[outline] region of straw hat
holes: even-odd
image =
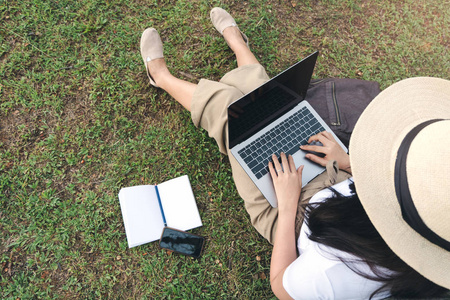
[[[351,136],[349,154],[357,193],[371,221],[390,248],[405,262],[425,277],[443,287],[450,288],[450,81],[442,79],[424,77],[407,79],[394,84],[379,94],[369,105],[360,117]]]

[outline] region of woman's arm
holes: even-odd
[[[281,153],[282,164],[280,164],[275,154],[272,158],[274,163],[269,163],[269,168],[273,181],[278,203],[278,222],[275,235],[274,246],[272,254],[270,269],[270,276],[271,286],[274,293],[279,299],[292,299],[284,288],[282,282],[285,269],[298,257],[297,254],[295,236],[295,221],[298,202],[300,195],[302,183],[302,175],[303,165],[296,170],[292,156],[286,157],[285,153]]]
[[[313,141],[320,141],[323,146],[314,146],[308,145],[300,146],[301,150],[306,150],[318,152],[325,154],[325,157],[322,158],[313,154],[306,154],[305,157],[316,163],[326,167],[327,162],[331,160],[335,160],[338,164],[340,169],[350,174],[352,174],[350,163],[349,156],[334,139],[331,133],[324,131],[310,137],[307,143],[311,143]]]

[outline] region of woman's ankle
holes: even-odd
[[[158,85],[160,85],[160,82],[164,80],[164,78],[168,75],[170,75],[170,73],[165,62],[164,58],[158,58],[147,63],[147,67],[150,74],[150,75],[156,83]]]
[[[223,36],[229,46],[233,51],[235,47],[237,47],[243,46],[247,47],[247,45],[240,31],[237,27],[233,26],[229,27],[225,28],[223,32]]]

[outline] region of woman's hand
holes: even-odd
[[[284,288],[282,283],[283,275],[287,267],[297,258],[295,228],[295,220],[297,212],[297,207],[301,191],[303,165],[296,169],[293,158],[290,154],[288,159],[285,154],[281,152],[281,165],[275,153],[272,157],[273,163],[269,161],[269,167],[278,201],[278,213],[277,226],[270,268],[270,279],[272,290],[278,299],[292,299]]]
[[[272,156],[273,163],[269,161],[269,169],[274,185],[275,191],[277,196],[279,213],[282,212],[294,212],[296,213],[302,185],[302,174],[303,166],[301,166],[296,170],[293,158],[290,154],[288,159],[285,154],[281,152],[281,165],[277,157],[274,153]]]
[[[340,169],[347,172],[351,175],[351,168],[350,163],[349,156],[340,146],[333,137],[331,133],[324,131],[310,137],[307,143],[311,143],[313,141],[317,141],[321,142],[323,146],[316,146],[308,145],[300,146],[301,149],[311,151],[317,152],[325,154],[325,157],[322,158],[313,154],[309,153],[304,156],[308,159],[323,166],[326,166],[327,162],[331,160],[335,160],[338,164]]]

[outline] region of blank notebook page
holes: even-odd
[[[164,226],[164,224],[156,194],[155,187],[150,185],[143,185],[141,186],[128,187],[120,190],[119,195],[120,204],[124,221],[127,239],[129,247],[133,247],[160,239]]]
[[[158,185],[158,189],[167,223],[168,226],[180,230],[187,230],[201,226],[202,224],[196,203],[189,180],[188,175],[183,175],[185,176],[178,177],[165,182]]]

